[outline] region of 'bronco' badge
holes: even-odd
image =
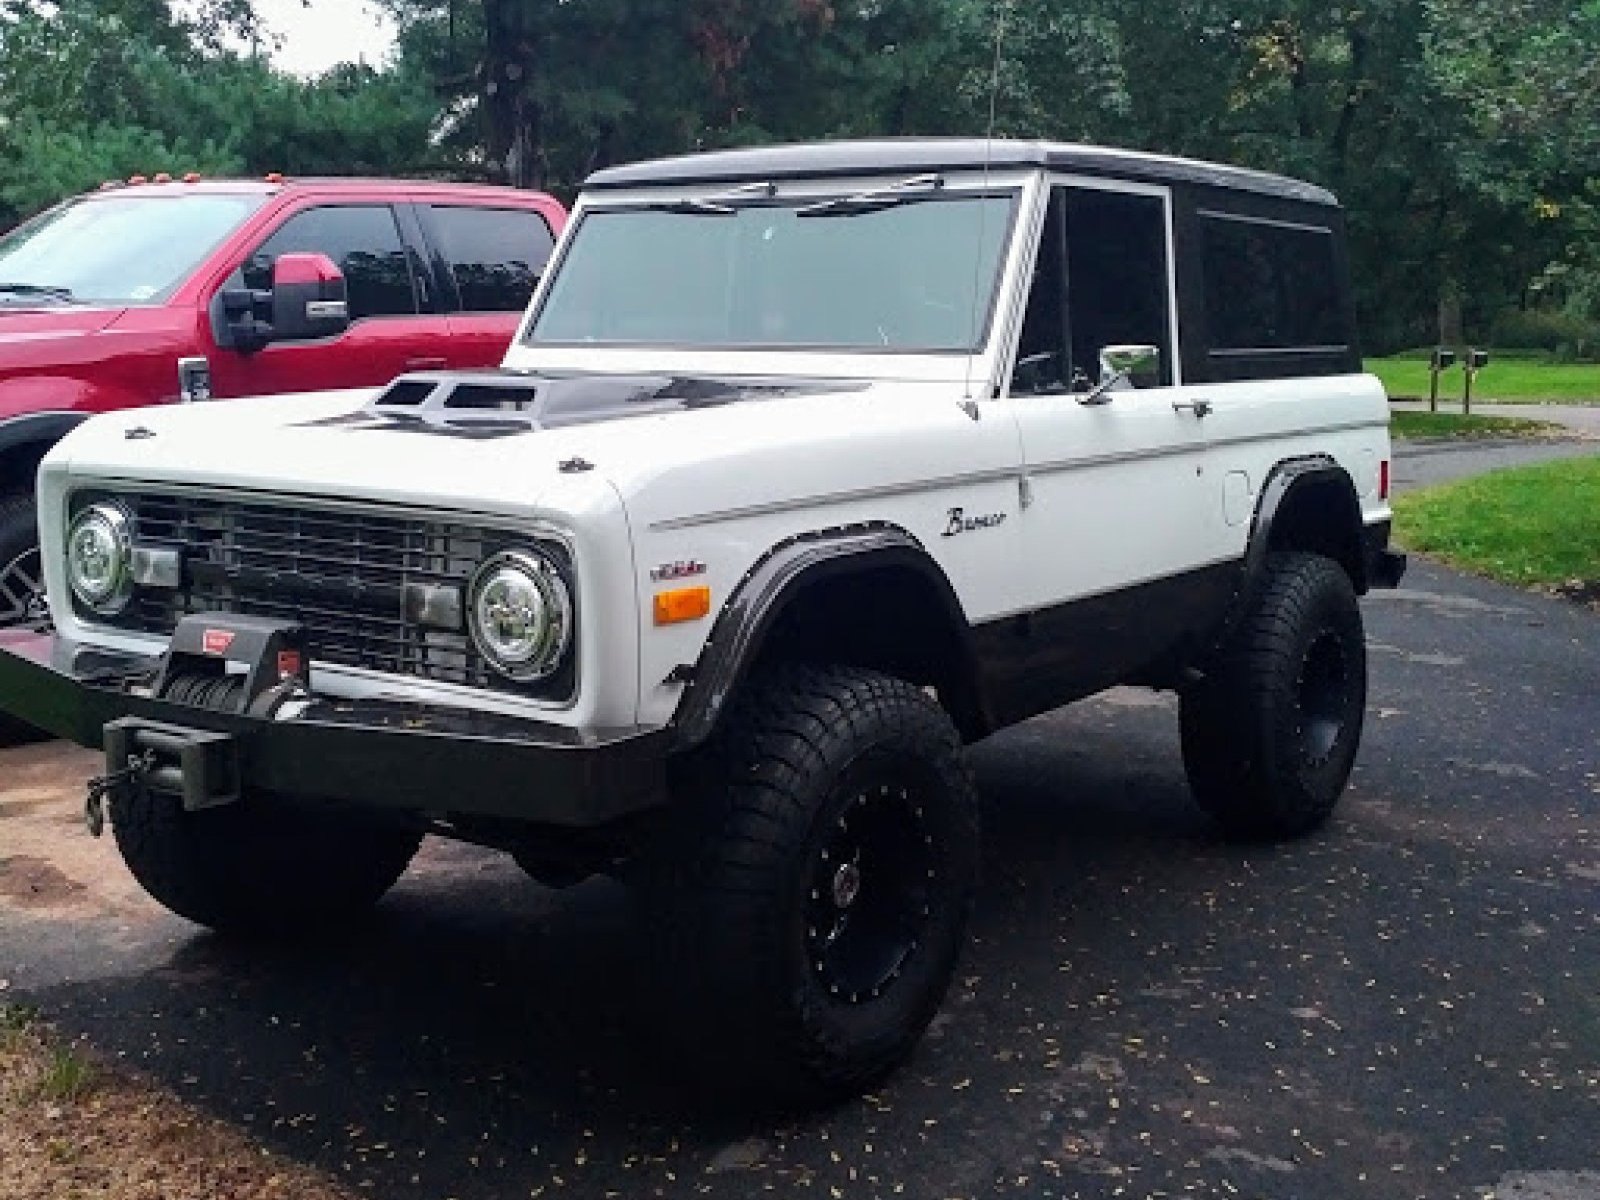
[[[972,517],[967,517],[963,508],[958,507],[949,510],[948,523],[942,537],[951,538],[966,532],[973,532],[1001,527],[1007,520],[1009,514],[1001,513]]]

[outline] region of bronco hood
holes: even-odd
[[[54,456],[76,476],[108,481],[157,482],[445,507],[467,511],[525,514],[556,486],[619,482],[624,487],[711,451],[771,435],[760,415],[792,398],[812,404],[851,400],[869,385],[835,381],[735,380],[665,376],[539,375],[484,372],[406,376],[384,389],[268,397],[113,413],[91,420],[64,441]]]

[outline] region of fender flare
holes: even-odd
[[[1320,454],[1280,462],[1274,467],[1261,491],[1257,504],[1251,533],[1237,587],[1225,620],[1214,643],[1217,648],[1227,643],[1243,619],[1251,597],[1255,594],[1264,575],[1276,523],[1295,495],[1310,487],[1334,488],[1341,498],[1339,502],[1351,527],[1355,552],[1347,566],[1358,595],[1367,592],[1367,566],[1365,556],[1361,551],[1363,520],[1359,498],[1348,472],[1329,455]]]
[[[45,451],[88,418],[89,414],[63,411],[25,414],[17,417],[0,420],[0,460],[17,450],[35,448]],[[10,480],[0,479],[0,489],[10,485]]]
[[[932,586],[959,637],[963,661],[959,666],[974,680],[978,679],[969,622],[948,577],[915,537],[896,525],[874,525],[825,530],[792,538],[770,549],[746,574],[722,608],[673,717],[675,749],[688,751],[705,743],[715,731],[728,704],[759,655],[774,624],[808,587],[822,580],[858,571],[888,567],[913,570]]]

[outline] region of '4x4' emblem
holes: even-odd
[[[1001,513],[972,517],[966,516],[963,507],[949,509],[948,522],[942,536],[946,538],[952,538],[964,533],[996,528],[1004,524],[1008,518],[1008,514]]]

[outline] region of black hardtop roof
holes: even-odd
[[[1027,168],[1045,168],[1089,175],[1157,183],[1185,183],[1250,192],[1303,203],[1338,206],[1334,194],[1314,184],[1244,168],[1114,148],[1077,144],[1003,139],[907,138],[813,143],[718,151],[613,167],[596,172],[584,183],[586,189],[604,190],[647,186],[682,185],[885,173]]]

